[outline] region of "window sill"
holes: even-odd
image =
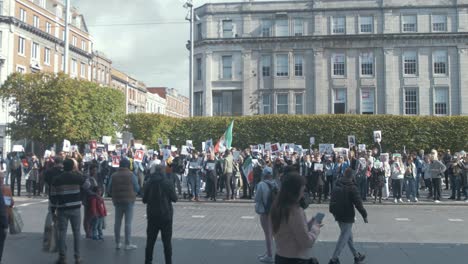
[[[417,75],[403,75],[403,78],[419,78],[419,76]]]
[[[334,79],[347,79],[347,77],[345,76],[338,76],[332,75],[331,78]]]
[[[375,79],[375,76],[373,75],[361,75],[360,78],[363,79]]]

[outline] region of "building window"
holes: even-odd
[[[194,111],[193,115],[196,116],[202,116],[203,114],[203,110],[202,108],[203,104],[203,100],[202,95],[203,97],[203,92],[195,92],[194,95]],[[158,106],[158,113],[160,113],[160,110]]]
[[[270,77],[271,75],[271,56],[269,55],[263,55],[262,58],[262,76],[265,77]]]
[[[296,93],[295,96],[295,114],[300,115],[298,114],[303,114],[303,94],[301,93]]]
[[[417,32],[417,16],[415,15],[405,15],[403,16],[402,17],[402,31],[405,32]]]
[[[332,57],[332,64],[333,76],[344,76],[345,74],[345,54],[334,54]]]
[[[362,53],[360,57],[361,63],[361,75],[364,76],[373,76],[374,72],[374,62],[373,53],[369,52],[371,53]]]
[[[22,9],[20,9],[20,19],[21,21],[26,23],[27,21],[27,14],[26,10]]]
[[[361,90],[361,114],[374,114],[375,112],[375,90],[370,88],[366,88]]]
[[[271,94],[263,94],[262,97],[262,113],[265,114],[272,114],[271,106],[272,104],[272,98]]]
[[[81,77],[84,78],[85,78],[86,74],[86,65],[85,63],[81,63],[80,72]]]
[[[18,46],[18,53],[21,55],[25,55],[25,46],[26,42],[25,38],[21,37],[19,37]]]
[[[202,32],[202,23],[198,23],[197,26],[197,40],[199,40],[199,41],[203,39]]]
[[[276,99],[276,113],[279,114],[288,114],[288,94],[286,93],[284,94],[277,94]]]
[[[31,55],[32,59],[38,60],[39,58],[39,44],[34,42],[33,41],[32,47],[32,51]]]
[[[202,80],[202,60],[201,58],[197,58],[196,60],[197,74],[197,80]]]
[[[279,37],[284,37],[289,36],[289,27],[288,20],[287,18],[283,18],[281,19],[277,19],[276,22],[276,36]]]
[[[417,53],[413,51],[408,51],[403,53],[403,61],[404,75],[417,75]]]
[[[50,34],[51,32],[51,27],[52,29],[51,23],[47,22],[46,22],[45,26],[46,24],[46,33]]]
[[[232,79],[232,56],[222,56],[222,78],[225,79]]]
[[[288,55],[286,54],[279,54],[281,55],[276,55],[276,76],[281,77],[287,77],[289,74],[289,64]]]
[[[223,38],[232,38],[233,36],[233,25],[232,20],[223,20],[222,22],[223,34]]]
[[[77,61],[74,59],[72,59],[72,66],[71,64],[72,68],[71,71],[72,75],[76,75],[77,73]]]
[[[373,16],[362,16],[364,17],[360,17],[360,33],[373,33],[373,24],[374,20]]]
[[[242,115],[242,91],[238,90],[234,91],[213,91],[213,116],[237,116]]]
[[[334,89],[334,109],[334,114],[342,114],[346,113],[346,89]]]
[[[44,62],[46,65],[50,65],[50,49],[48,48],[44,48]]]
[[[303,19],[295,19],[294,22],[294,35],[297,36],[303,36],[304,34],[304,26]]]
[[[81,42],[81,48],[84,52],[85,51],[87,50],[87,46],[85,41],[83,39]]]
[[[270,37],[271,35],[272,24],[271,20],[262,20],[262,37]]]
[[[435,32],[446,32],[447,30],[447,16],[445,15],[433,15],[432,18],[432,31]]]
[[[409,89],[405,89],[405,106],[404,113],[407,115],[417,115],[418,113],[417,108],[418,110],[418,101],[417,90],[415,89],[411,89],[407,88]]]
[[[40,26],[40,21],[38,16],[34,15],[33,18],[33,26],[37,28],[41,27]]]
[[[345,27],[346,25],[345,21],[345,17],[332,17],[332,33],[335,34],[345,34]]]
[[[439,75],[445,75],[448,73],[447,68],[448,62],[447,51],[435,51],[433,55],[433,70],[434,74]]]
[[[19,73],[25,73],[26,71],[25,67],[19,66],[18,65],[16,71]]]
[[[303,56],[301,55],[295,55],[294,58],[294,64],[295,72],[295,76],[303,76]]]
[[[448,115],[448,88],[436,88],[434,91],[434,106],[435,112],[434,110],[435,115]]]
[[[77,38],[78,37],[74,36],[72,38],[72,45],[76,47],[77,47]]]

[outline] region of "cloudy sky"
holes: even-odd
[[[184,46],[189,37],[189,26],[185,18],[187,10],[183,8],[184,0],[71,0],[73,6],[77,7],[84,16],[89,30],[93,37],[95,49],[105,53],[112,60],[115,67],[140,80],[144,81],[147,86],[164,86],[176,88],[182,93],[188,95],[188,52]],[[224,2],[221,0],[194,0],[195,6],[199,6],[207,3]],[[229,0],[228,2],[245,1],[243,0]]]

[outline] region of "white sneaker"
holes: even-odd
[[[396,199],[394,199],[394,203],[398,203],[398,200]]]
[[[264,255],[257,255],[257,259],[259,259],[263,258],[267,256],[267,253],[262,254]]]
[[[125,246],[125,250],[132,250],[137,249],[137,246],[132,244],[127,245]]]
[[[409,199],[407,199],[408,204],[410,202],[412,201]]]
[[[418,202],[418,198],[415,198],[415,202]]]
[[[404,203],[402,199],[400,197],[399,201],[400,203]]]
[[[263,256],[265,257],[259,258],[260,263],[261,262],[266,263],[274,263],[274,262],[273,258],[268,256]]]
[[[116,249],[119,250],[122,248],[122,244],[121,243],[117,243],[116,245]]]
[[[442,201],[438,200],[435,200],[435,203],[440,203]]]

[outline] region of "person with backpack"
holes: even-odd
[[[272,244],[273,238],[271,221],[270,216],[270,212],[273,201],[278,193],[278,187],[276,183],[273,179],[273,171],[271,167],[265,167],[263,170],[263,179],[257,186],[255,197],[255,210],[258,215],[259,213],[260,222],[265,236],[266,246],[266,253],[262,255],[258,256],[258,260],[265,263],[274,263],[272,252]]]

